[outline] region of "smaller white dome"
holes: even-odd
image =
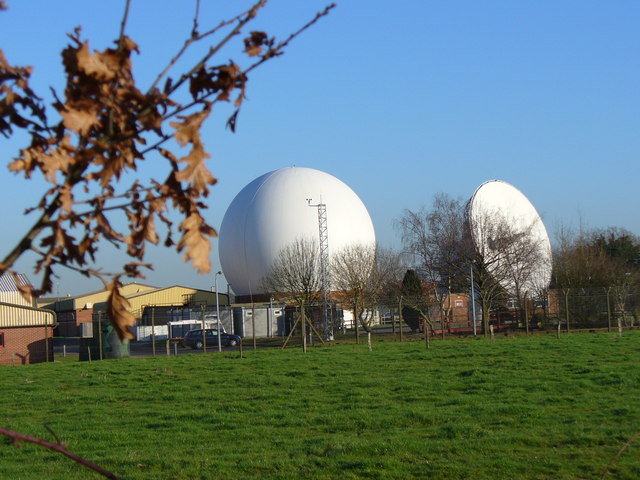
[[[487,218],[490,222],[493,215],[502,220],[506,220],[517,232],[527,233],[539,251],[537,255],[538,261],[533,271],[521,287],[523,291],[532,293],[548,287],[551,280],[552,270],[552,252],[549,237],[543,222],[535,208],[525,195],[512,185],[501,180],[492,180],[484,183],[478,187],[469,201],[467,214],[474,243],[477,249],[483,251],[491,251],[491,245],[487,244],[487,239],[483,232]],[[502,287],[514,294],[513,282],[506,278],[501,280]],[[494,265],[489,268],[489,272],[503,269],[505,265]]]

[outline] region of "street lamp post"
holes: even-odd
[[[217,284],[217,276],[222,274],[222,271],[217,271],[214,277],[214,282],[216,297],[216,305],[217,327],[218,334],[217,338],[218,346],[218,351],[221,352],[221,336],[220,319],[219,302],[219,298]]]
[[[472,310],[473,331],[473,335],[476,336],[477,334],[476,320],[475,297],[475,292],[473,272],[473,264],[470,267],[470,281],[471,285],[470,290],[470,294]]]

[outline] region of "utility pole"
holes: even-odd
[[[216,305],[217,332],[217,336],[218,352],[221,352],[221,327],[220,316],[219,301],[219,297],[217,283],[217,277],[223,273],[219,271],[214,274],[214,281]]]
[[[329,267],[328,240],[327,215],[326,208],[326,204],[322,203],[322,199],[319,204],[311,204],[312,199],[307,197],[308,207],[317,208],[318,214],[319,236],[320,258],[320,269],[322,296],[323,320],[325,340],[333,341],[333,325],[329,322],[328,309],[328,305],[329,275],[328,271]]]
[[[475,296],[475,290],[473,272],[473,264],[470,267],[470,295],[472,311],[473,333],[475,337],[477,334],[476,319]]]

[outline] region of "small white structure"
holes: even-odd
[[[236,295],[253,295],[262,293],[262,279],[268,274],[273,262],[283,248],[300,238],[319,240],[318,210],[309,204],[326,204],[329,256],[347,245],[358,244],[370,245],[375,243],[375,233],[369,213],[360,198],[344,183],[330,174],[310,168],[290,167],[273,171],[259,177],[247,185],[233,200],[224,216],[219,233],[219,253],[222,269],[227,280]]]

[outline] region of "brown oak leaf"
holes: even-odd
[[[110,293],[107,303],[108,313],[111,323],[122,342],[125,338],[134,339],[135,337],[129,328],[135,326],[135,317],[129,310],[131,306],[128,300],[118,292],[121,285],[117,277],[111,284],[106,286]]]
[[[251,31],[250,36],[244,39],[245,49],[244,51],[250,56],[256,56],[261,54],[262,50],[262,45],[267,45],[268,41],[267,33],[260,31]]]
[[[60,197],[60,202],[61,208],[65,211],[69,213],[73,213],[73,193],[70,185],[66,184],[61,187],[59,191]]]
[[[193,213],[180,223],[180,229],[184,232],[177,247],[178,251],[182,251],[186,247],[184,258],[184,262],[193,261],[193,268],[197,269],[199,273],[209,273],[211,270],[210,256],[211,252],[211,242],[209,238],[217,235],[214,229],[207,225],[202,217],[197,213]]]
[[[170,125],[176,130],[174,136],[180,145],[184,146],[188,143],[192,143],[199,140],[200,136],[200,129],[203,121],[207,118],[211,111],[211,103],[207,102],[204,110],[185,117],[178,117],[183,121],[177,122],[171,122]]]
[[[116,75],[116,70],[112,62],[108,61],[110,58],[98,52],[94,54],[90,54],[88,42],[84,42],[82,46],[77,53],[77,64],[79,69],[87,75],[94,77],[100,80],[107,81],[113,80]]]
[[[81,135],[86,135],[93,126],[100,126],[100,121],[98,117],[96,109],[84,109],[80,110],[68,107],[60,111],[60,113],[63,118],[63,123],[65,127]]]
[[[179,161],[187,163],[187,166],[182,170],[176,173],[176,180],[189,182],[199,191],[203,191],[207,190],[207,185],[212,185],[216,183],[216,180],[206,166],[205,160],[211,156],[205,152],[201,142],[198,141],[194,146],[189,155],[184,157]]]
[[[37,152],[37,158],[41,163],[41,167],[48,181],[55,184],[56,182],[56,175],[58,171],[66,172],[69,166],[75,161],[71,154],[73,147],[70,142],[70,138],[67,134],[59,146],[49,154]]]

